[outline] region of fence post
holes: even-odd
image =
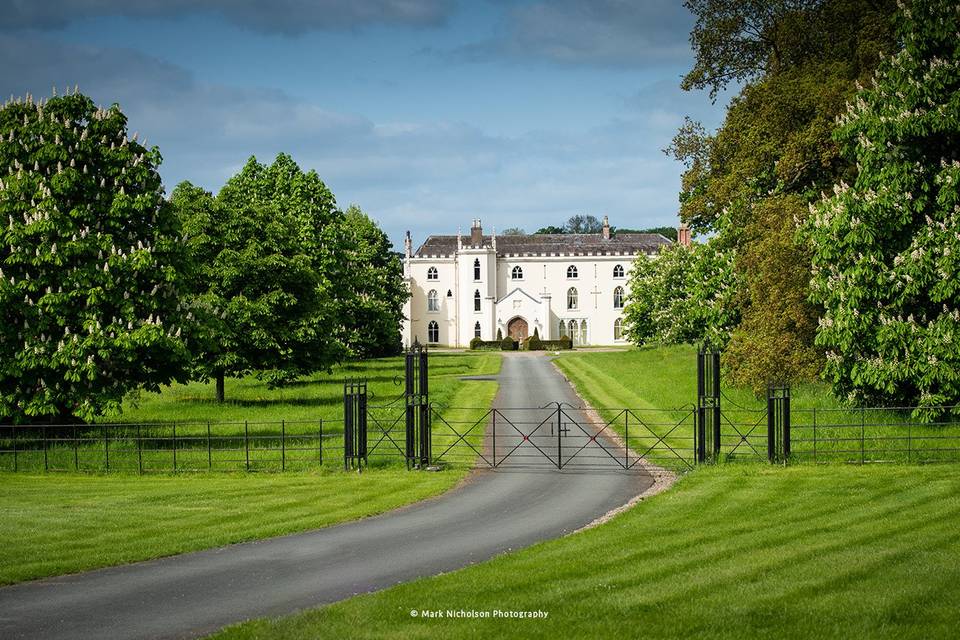
[[[285,420],[281,420],[281,470],[285,472]]]
[[[721,442],[720,363],[720,352],[707,352],[700,348],[697,358],[697,412],[696,410],[694,445],[697,462],[705,462],[709,459],[714,459],[719,455]]]
[[[79,464],[78,443],[79,443],[76,423],[73,426],[73,444],[75,464],[75,471],[79,471]]]
[[[429,365],[427,349],[417,341],[405,352],[405,406],[406,446],[405,453],[408,469],[414,466],[424,469],[430,464],[432,443],[431,438],[431,411],[429,403]]]
[[[245,449],[245,465],[246,471],[249,471],[249,434],[248,421],[245,420],[245,431],[244,435]]]
[[[769,385],[767,389],[767,442],[768,460],[772,463],[778,461],[786,462],[790,452],[790,388],[788,384],[781,385]]]
[[[319,423],[319,466],[323,466],[323,420],[324,419],[320,418]]]
[[[44,458],[44,470],[48,472],[48,460],[47,441],[47,437],[46,424],[41,427],[42,442],[43,446]]]
[[[208,458],[208,470],[212,470],[212,458],[211,435],[211,424],[209,420],[207,422],[207,435],[206,439]]]
[[[140,423],[137,423],[136,428],[137,451],[138,461],[138,474],[142,475],[143,471],[142,458],[142,448],[141,431],[141,427]]]
[[[15,472],[18,471],[18,460],[16,430],[16,425],[14,424],[11,428],[13,447],[14,469]]]
[[[105,467],[108,472],[109,470],[109,441],[108,432],[105,424],[103,428],[104,432],[104,443],[105,463]]]
[[[172,427],[172,456],[173,470],[176,471],[177,469],[177,450],[176,427],[176,422],[173,422]]]

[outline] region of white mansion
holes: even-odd
[[[475,336],[487,341],[496,339],[498,330],[517,339],[528,337],[537,329],[541,338],[549,341],[568,334],[575,344],[613,345],[623,341],[622,315],[630,266],[635,259],[647,259],[672,242],[659,234],[611,233],[606,217],[602,234],[522,235],[484,235],[479,220],[474,220],[470,235],[429,236],[415,253],[409,231],[405,240],[404,274],[412,295],[404,308],[403,341],[466,348]]]

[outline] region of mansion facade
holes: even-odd
[[[606,217],[602,234],[484,235],[479,219],[473,222],[470,235],[429,236],[415,253],[409,231],[405,239],[404,275],[411,294],[405,306],[402,339],[406,347],[416,340],[423,344],[467,348],[472,339],[495,340],[498,332],[519,340],[532,335],[536,329],[541,339],[554,340],[567,334],[575,345],[612,345],[625,343],[622,318],[629,274],[633,260],[653,258],[663,246],[673,244],[660,234],[611,233]]]

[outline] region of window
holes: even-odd
[[[439,303],[438,294],[436,290],[430,290],[427,296],[428,306],[428,311],[433,312],[438,312],[440,309]]]
[[[578,279],[578,270],[576,266],[570,265],[567,270],[567,279]]]
[[[453,297],[452,296],[452,290],[448,289],[448,291],[446,295],[449,298]]]
[[[580,343],[586,345],[584,344],[588,344],[588,339],[587,322],[585,319],[581,321],[580,332]]]
[[[519,280],[523,279],[523,269],[519,266],[514,266],[511,273],[511,279],[515,280]]]
[[[439,343],[439,327],[437,321],[430,321],[428,325],[428,342],[433,343]]]
[[[427,280],[438,280],[438,270],[434,267],[429,267],[427,274]]]
[[[559,323],[559,335],[562,337],[567,336],[567,333],[566,324],[562,319]]]
[[[572,287],[567,291],[567,310],[576,310],[578,307],[578,293],[576,288]]]
[[[474,296],[474,311],[478,313],[481,309],[481,295],[479,291],[480,290],[476,290]]]
[[[575,344],[579,344],[578,327],[578,323],[574,320],[570,320],[568,324],[568,330],[571,341]]]
[[[622,286],[618,286],[614,289],[613,300],[613,305],[615,309],[622,309],[624,306],[624,290]]]
[[[481,326],[479,322],[475,322],[474,332],[475,338],[480,338],[481,336]]]
[[[613,272],[613,278],[624,278],[625,274],[624,269],[622,265],[619,264],[614,267]]]
[[[613,328],[613,335],[615,341],[619,341],[623,339],[622,330],[622,318],[617,318],[614,323]]]
[[[480,263],[479,259],[475,259],[474,264],[474,281],[481,281],[481,270]]]

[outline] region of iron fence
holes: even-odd
[[[960,461],[960,406],[930,408],[904,407],[817,409],[791,409],[790,461],[818,463],[835,462],[862,464],[892,462],[906,462],[927,463]],[[917,414],[926,414],[928,420],[916,419]]]
[[[0,425],[0,471],[78,471],[97,472],[126,471],[139,473],[181,471],[277,471],[318,468],[327,463],[340,464],[344,450],[343,420],[318,419],[267,422],[186,421],[182,422],[16,425]]]

